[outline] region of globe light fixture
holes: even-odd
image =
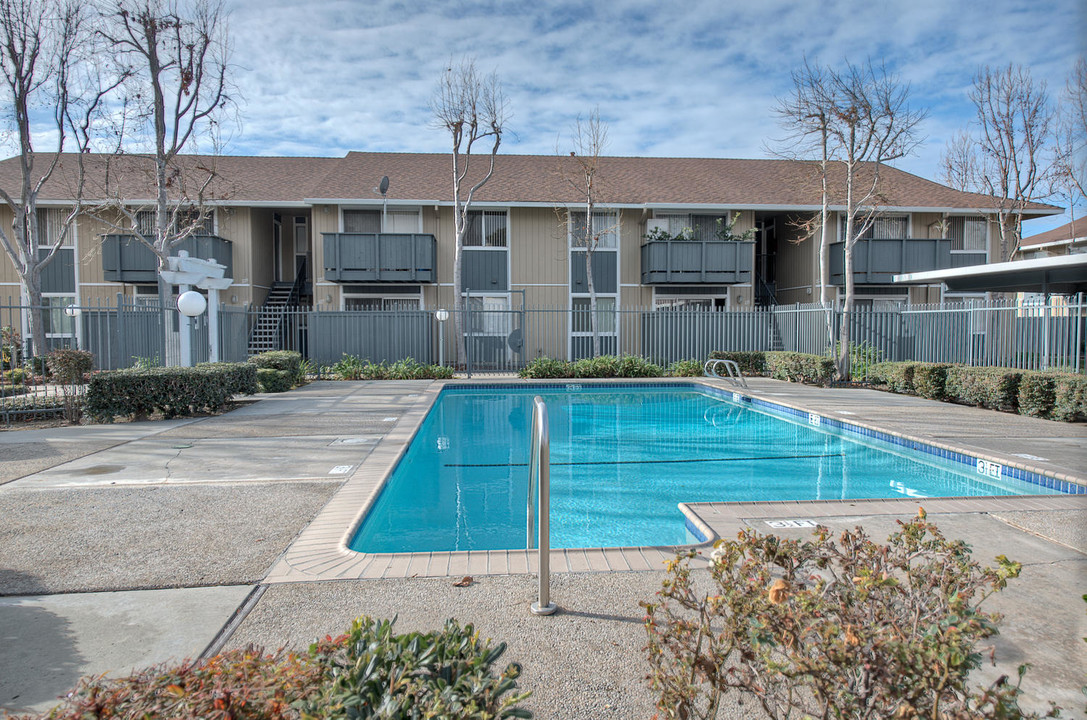
[[[201,293],[191,290],[181,294],[178,298],[177,303],[178,312],[187,317],[196,317],[203,313],[207,307],[207,301]]]

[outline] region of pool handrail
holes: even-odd
[[[549,580],[550,531],[549,524],[550,497],[549,424],[547,407],[541,396],[535,396],[533,402],[530,452],[528,498],[527,549],[531,550],[533,546],[533,532],[535,524],[535,508],[534,498],[538,489],[539,501],[539,522],[537,543],[539,571],[539,597],[537,602],[531,604],[530,609],[534,615],[549,615],[557,611],[557,606],[550,601]]]
[[[711,359],[706,361],[703,368],[705,376],[726,380],[736,386],[748,389],[748,386],[737,363],[729,359]],[[717,373],[717,368],[722,365],[726,368],[727,377],[723,377]]]

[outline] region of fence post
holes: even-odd
[[[127,352],[126,341],[122,311],[124,294],[119,292],[117,295],[117,336],[118,356],[117,360],[118,368],[129,356]]]

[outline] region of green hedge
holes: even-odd
[[[697,360],[682,360],[673,362],[666,370],[665,375],[672,377],[701,377],[704,373],[704,363]]]
[[[137,418],[160,412],[167,418],[190,415],[205,412],[217,412],[228,408],[237,388],[242,388],[249,371],[225,367],[229,364],[188,368],[180,367],[120,370],[97,373],[91,376],[86,395],[86,413],[98,422],[111,422],[118,416]],[[254,385],[248,386],[255,392],[255,377]]]
[[[775,379],[818,385],[827,385],[833,379],[835,372],[835,364],[833,359],[825,356],[791,352],[767,352],[765,355],[768,374]]]
[[[248,361],[258,368],[266,368],[286,372],[292,380],[292,385],[299,382],[303,379],[302,364],[302,357],[299,352],[291,351],[269,351],[250,357]]]
[[[573,369],[571,363],[561,360],[545,357],[538,357],[523,368],[518,373],[521,378],[532,379],[561,379],[573,377]]]
[[[592,358],[585,358],[575,361],[572,367],[574,378],[632,378],[659,377],[663,375],[663,369],[659,366],[638,357],[626,355],[621,356],[604,355]]]
[[[260,391],[263,393],[279,393],[289,391],[294,385],[293,379],[289,371],[270,368],[256,368],[257,379]]]
[[[947,400],[946,385],[947,372],[951,365],[944,363],[914,363],[913,382],[915,394],[929,399],[940,400]]]
[[[330,367],[329,371],[341,380],[406,380],[429,379],[449,379],[453,377],[453,368],[435,364],[430,365],[419,362],[410,357],[390,364],[384,362],[376,363],[353,356],[344,354],[339,362]]]
[[[232,394],[252,395],[259,391],[257,376],[258,368],[254,365],[246,362],[240,363],[217,362],[215,363],[200,363],[196,367],[205,371],[219,374],[219,379]]]
[[[1054,374],[1054,405],[1050,415],[1051,419],[1069,422],[1077,420],[1087,420],[1087,377],[1082,375]]]
[[[766,360],[767,353],[762,351],[750,352],[716,351],[711,353],[710,359],[725,359],[735,361],[743,375],[762,376],[768,374],[767,359]]]
[[[885,385],[893,392],[904,394],[915,394],[915,389],[913,383],[914,370],[917,363],[911,362],[881,362],[873,365],[869,372],[868,378],[871,383]]]
[[[1018,412],[1023,415],[1039,417],[1048,417],[1052,414],[1055,402],[1055,376],[1047,373],[1023,371],[1020,378],[1017,395]]]
[[[1017,413],[1019,389],[1022,371],[1003,368],[977,367],[956,365],[948,368],[946,373],[945,390],[948,400],[965,404]]]

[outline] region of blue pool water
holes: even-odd
[[[677,503],[707,501],[795,500],[1051,494],[1057,491],[1007,478],[992,479],[956,463],[805,424],[720,397],[697,385],[635,388],[585,384],[570,392],[563,386],[460,387],[444,389],[353,540],[352,549],[363,552],[405,552],[525,548],[530,423],[533,397],[539,394],[549,406],[551,446],[552,547],[600,547],[680,544],[692,541]]]

